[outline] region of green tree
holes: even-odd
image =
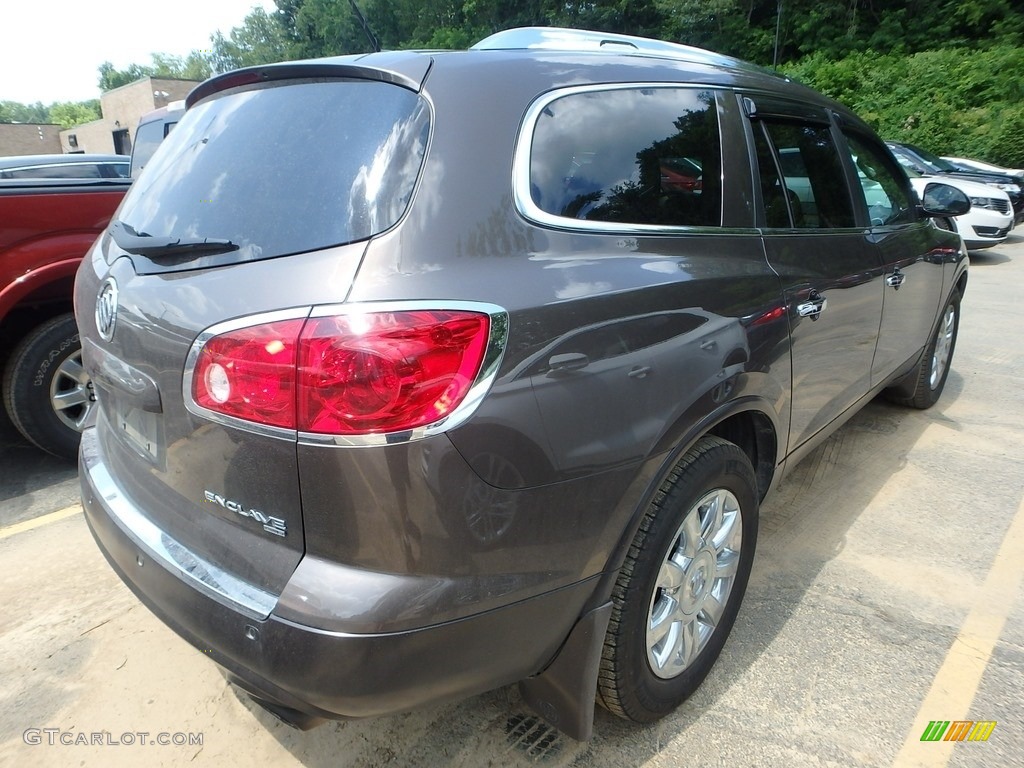
[[[32,104],[25,104],[13,101],[0,101],[0,123],[47,123],[49,119],[48,109],[40,102]]]
[[[212,48],[210,56],[210,63],[214,71],[223,72],[242,67],[271,63],[289,58],[288,54],[290,38],[282,22],[281,12],[270,15],[260,7],[255,7],[245,18],[240,26],[233,28],[227,37],[218,30],[211,37]]]
[[[49,121],[60,125],[63,130],[85,123],[100,119],[101,116],[98,99],[84,102],[59,102],[52,104],[49,108]]]
[[[101,64],[98,69],[99,76],[98,83],[101,91],[106,92],[130,83],[142,78],[153,74],[152,68],[137,64],[131,64],[124,70],[116,70],[111,62],[107,61]]]
[[[1024,166],[1024,82],[1018,74],[1024,70],[1024,47],[1001,44],[988,49],[956,48],[919,52],[912,55],[859,52],[834,61],[819,53],[783,68],[787,74],[850,106],[886,138],[912,142],[937,153],[966,156],[1017,167]]]
[[[193,51],[186,58],[164,53],[152,53],[150,65],[131,64],[123,70],[116,70],[110,62],[103,62],[99,68],[99,84],[101,91],[105,92],[138,80],[144,77],[159,77],[180,79],[203,80],[212,74],[212,54]]]

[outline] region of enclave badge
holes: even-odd
[[[282,537],[287,536],[287,524],[283,519],[273,516],[269,516],[258,510],[249,508],[241,503],[227,498],[221,495],[208,490],[204,490],[205,501],[217,504],[237,514],[250,519],[261,525],[266,532]]]
[[[117,284],[112,277],[108,277],[102,285],[97,298],[95,313],[95,319],[98,332],[102,339],[109,342],[113,336],[116,320],[118,296]]]

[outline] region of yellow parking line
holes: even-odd
[[[921,737],[931,720],[947,721],[966,720],[988,662],[1016,599],[1024,571],[1024,500],[1023,498],[1002,542],[983,585],[925,698],[903,745],[893,763],[894,768],[909,768],[919,766],[939,768],[947,763],[957,745],[956,741],[922,742]],[[977,714],[984,719],[999,721],[1004,713],[986,711]]]
[[[25,521],[0,529],[0,540],[50,524],[82,513],[82,508],[80,504],[76,504],[57,511],[32,519]]]

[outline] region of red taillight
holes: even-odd
[[[461,311],[404,311],[400,312],[355,314],[309,319],[300,340],[298,418],[300,431],[333,434],[353,434],[399,431],[427,425],[447,416],[464,398],[479,372],[487,344],[489,324],[488,315]]]
[[[299,319],[248,327],[215,336],[206,342],[197,360],[192,383],[192,395],[197,404],[212,411],[258,423],[295,429],[295,373],[297,341],[304,321]]]
[[[368,312],[267,323],[215,335],[202,346],[194,369],[191,395],[196,404],[207,410],[256,423],[324,434],[352,435],[402,431],[431,424],[449,415],[464,399],[480,370],[488,345],[490,322],[488,314],[458,310],[412,310],[388,312]]]

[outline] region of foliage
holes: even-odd
[[[1024,44],[1024,14],[1017,0],[653,0],[666,21],[660,31],[662,37],[705,47],[762,64],[775,63],[776,28],[778,32],[778,63],[792,62],[814,54],[833,60],[864,50],[907,54],[944,47],[981,46],[1003,43],[1013,45]]]
[[[975,158],[1013,167],[1024,167],[1024,81],[1019,74],[1024,71],[1024,47],[1001,45],[984,50],[957,48],[920,52],[912,55],[880,54],[868,50],[833,61],[818,53],[785,68],[786,73],[850,106],[886,138],[914,143],[937,153]]]
[[[1020,166],[1024,165],[1024,21],[1020,0],[356,0],[382,48],[463,48],[494,32],[519,26],[565,26],[656,37],[704,47],[767,66],[776,66],[856,109],[886,137],[912,141],[932,150]],[[194,51],[184,58],[154,53],[149,64],[133,64],[120,71],[107,61],[99,69],[99,85],[104,92],[148,75],[202,80],[213,73],[282,60],[367,52],[372,44],[347,0],[275,0],[276,9],[269,13],[257,6],[230,33],[214,32],[209,51]],[[0,101],[0,121],[85,120],[86,110],[28,105]]]
[[[212,47],[210,57],[210,64],[213,71],[219,72],[287,59],[287,39],[284,28],[275,16],[268,15],[261,7],[256,7],[245,19],[242,25],[231,30],[226,38],[219,30],[211,36]]]
[[[63,130],[82,124],[97,120],[101,117],[99,101],[95,99],[84,102],[56,102],[49,107],[49,121],[60,125]]]
[[[40,101],[33,104],[24,104],[12,101],[0,101],[0,123],[49,123],[49,110]]]
[[[211,56],[209,52],[192,51],[186,58],[160,53],[151,53],[151,65],[130,64],[125,70],[116,70],[110,62],[105,62],[98,68],[99,78],[98,83],[101,91],[105,92],[126,85],[144,77],[168,78],[194,80],[203,80],[212,75]]]
[[[56,102],[48,106],[38,102],[28,105],[10,101],[0,101],[0,123],[27,123],[58,124],[64,129],[100,118],[99,100],[94,100],[80,102]]]

